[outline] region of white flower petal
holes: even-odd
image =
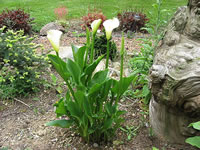
[[[113,18],[113,19],[106,20],[103,24],[104,28],[105,28],[107,40],[108,40],[112,37],[111,36],[113,29],[117,28],[119,25],[119,20],[117,18]]]
[[[60,40],[62,33],[61,31],[57,30],[49,30],[47,33],[47,37],[50,42],[52,45],[55,51],[58,52],[59,50],[60,44]]]
[[[93,34],[97,34],[96,33],[102,21],[101,19],[97,19],[99,20],[94,20],[91,25],[91,26],[93,33]]]

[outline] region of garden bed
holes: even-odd
[[[18,98],[11,102],[7,101],[0,101],[0,149],[7,147],[8,149],[19,150],[84,150],[91,149],[130,150],[150,150],[154,147],[167,150],[192,150],[193,148],[187,146],[170,144],[157,138],[152,134],[149,122],[148,114],[148,110],[142,102],[129,96],[124,96],[119,105],[120,109],[128,111],[124,116],[125,120],[126,120],[122,127],[125,131],[121,129],[118,130],[116,135],[112,142],[108,143],[99,143],[101,144],[94,143],[88,144],[84,143],[79,135],[75,134],[69,129],[64,129],[53,127],[48,127],[44,124],[50,121],[56,119],[56,115],[54,112],[53,104],[59,99],[56,90],[51,88],[41,88],[40,92],[26,98]],[[62,46],[70,46],[72,43],[76,45],[85,44],[85,37],[75,37],[73,28],[62,37]],[[125,38],[125,47],[128,53],[140,50],[140,42],[137,41],[138,37],[147,36],[142,34],[137,34],[133,39]],[[44,45],[45,51],[44,49],[45,54],[51,47],[46,37],[38,37],[36,42]],[[121,41],[120,33],[114,33],[113,39],[116,43],[119,50]],[[128,60],[127,61],[125,65],[128,66]],[[54,73],[53,68],[50,72]]]

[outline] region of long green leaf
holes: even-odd
[[[80,81],[80,77],[81,73],[79,66],[76,64],[78,63],[76,63],[70,59],[68,59],[67,63],[67,67],[74,80],[77,85],[79,85]]]
[[[66,63],[61,59],[57,56],[55,55],[49,54],[48,57],[54,66],[56,70],[62,78],[66,81],[67,81],[70,76],[69,71],[67,69]]]
[[[85,46],[78,48],[76,46],[72,45],[72,49],[75,62],[78,64],[81,69],[82,70],[84,66],[84,57],[86,49],[86,46]]]
[[[81,120],[83,113],[81,110],[82,109],[78,106],[80,105],[76,105],[78,104],[72,101],[71,101],[69,102],[68,103],[67,107],[71,115],[72,116],[76,118],[77,120],[81,122]]]
[[[55,126],[63,128],[69,128],[73,123],[73,121],[72,120],[68,120],[62,119],[64,120],[57,120],[51,121],[46,124],[46,126]]]

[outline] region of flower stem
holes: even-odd
[[[122,35],[121,48],[120,55],[121,59],[120,70],[120,79],[119,84],[120,82],[120,87],[121,87],[123,83],[122,84],[123,80],[122,82],[123,78],[123,70],[124,56],[124,35],[122,31]],[[118,89],[117,100],[115,101],[115,105],[117,105],[119,101],[120,97],[119,92],[120,88]]]
[[[121,49],[120,54],[121,58],[120,71],[120,82],[122,80],[123,76],[123,70],[124,56],[124,35],[122,32],[122,38],[121,45]]]
[[[108,68],[109,58],[109,40],[107,40],[107,50],[106,63],[106,70]]]
[[[90,33],[88,28],[86,28],[86,32],[87,30],[86,35],[87,39],[86,46],[86,53],[85,57],[84,66],[86,66],[88,59],[87,61],[88,57],[88,53],[90,42]]]
[[[93,63],[94,57],[94,46],[95,38],[95,34],[93,34],[92,39],[92,45],[90,59],[90,63]]]

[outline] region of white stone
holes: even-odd
[[[70,46],[66,46],[64,47],[60,47],[59,54],[60,58],[64,60],[65,62],[67,58],[69,58],[73,60],[74,59],[73,56],[72,48]],[[52,51],[51,54],[56,54],[55,51]],[[79,48],[82,46],[75,46]]]

